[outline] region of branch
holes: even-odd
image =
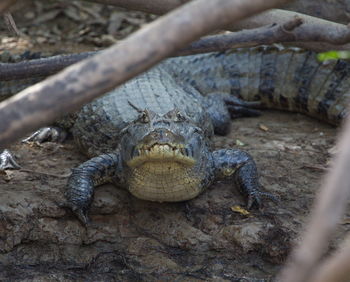
[[[316,199],[314,210],[312,211],[311,220],[304,235],[301,243],[293,252],[286,267],[282,272],[276,281],[291,282],[309,281],[310,277],[315,273],[315,269],[326,249],[331,235],[336,231],[336,226],[345,210],[346,205],[350,194],[350,175],[348,171],[350,164],[350,116],[348,116],[338,143],[340,153],[336,157],[332,170],[327,174],[322,186],[319,194]]]
[[[349,27],[345,25],[298,13],[287,11],[274,9],[249,18],[229,27],[230,30],[238,30],[246,28],[255,28],[272,23],[281,24],[298,16],[305,23],[294,31],[295,36],[301,40],[299,41],[306,41],[305,39],[309,38],[314,39],[311,41],[322,41],[329,42],[323,44],[312,42],[293,42],[293,46],[296,46],[315,51],[336,50],[350,50],[349,37]]]
[[[222,51],[235,48],[252,47],[262,45],[267,45],[275,43],[279,43],[295,41],[295,37],[293,30],[303,24],[302,20],[296,17],[291,20],[280,25],[269,25],[253,29],[212,36],[208,36],[191,44],[187,47],[181,50],[175,55],[191,55],[201,53]]]
[[[330,281],[335,282],[344,282],[349,280],[350,274],[350,238],[348,237],[345,242],[332,257],[327,260],[319,266],[317,270],[315,270],[315,275],[311,278],[311,282],[326,282]]]
[[[183,55],[190,55],[207,52],[222,51],[234,48],[251,47],[261,45],[267,45],[275,43],[282,43],[298,41],[315,41],[319,40],[332,42],[333,41],[339,42],[350,38],[350,30],[346,26],[338,25],[343,28],[334,29],[330,38],[327,34],[323,34],[323,26],[315,28],[314,32],[306,35],[302,35],[293,31],[303,24],[302,19],[297,17],[280,25],[271,25],[249,30],[205,37],[191,44],[187,47],[182,49],[175,54],[176,56]],[[77,54],[63,55],[17,63],[0,64],[0,81],[24,79],[25,78],[43,77],[53,74],[70,65],[98,53],[96,52],[87,52]]]
[[[20,34],[19,30],[18,30],[14,20],[11,14],[12,13],[6,12],[4,14],[5,25],[6,24],[9,30],[17,36],[21,35]]]
[[[0,128],[0,145],[4,147],[34,129],[52,122],[64,113],[72,112],[78,109],[81,105],[90,101],[149,68],[177,50],[187,45],[195,39],[214,30],[226,25],[230,22],[240,20],[248,16],[287,2],[287,0],[240,0],[235,1],[229,0],[195,0],[144,27],[122,42],[94,56],[72,66],[40,83],[26,89],[15,96],[5,101],[0,104],[0,115],[1,119]]]

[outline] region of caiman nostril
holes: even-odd
[[[180,144],[184,143],[184,137],[180,135],[178,135],[167,129],[163,128],[158,128],[153,131],[144,137],[141,143],[148,146],[152,146],[153,144],[158,143]]]

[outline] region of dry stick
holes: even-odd
[[[179,51],[176,55],[191,55],[201,53],[218,51],[222,51],[234,48],[251,47],[261,45],[267,45],[275,43],[294,41],[295,37],[293,30],[303,24],[303,20],[297,17],[280,25],[270,25],[248,30],[241,31],[218,35],[208,36],[191,44],[187,47]]]
[[[277,281],[292,282],[309,281],[310,277],[314,274],[315,268],[326,249],[329,239],[336,229],[336,226],[345,210],[345,207],[349,197],[350,191],[350,175],[348,171],[350,164],[350,116],[347,117],[346,122],[339,140],[339,153],[336,157],[333,167],[327,174],[316,200],[311,219],[301,243],[293,252],[285,268]]]
[[[283,43],[297,41],[312,41],[343,42],[350,40],[350,30],[346,25],[337,24],[331,32],[324,33],[324,25],[315,26],[312,33],[303,34],[295,30],[303,24],[303,19],[297,16],[282,24],[271,25],[243,31],[205,37],[191,44],[187,47],[180,50],[174,55],[189,55],[208,52],[221,51],[233,48],[258,46],[264,44]],[[70,65],[98,53],[96,52],[85,52],[77,54],[63,55],[16,63],[0,64],[0,81],[24,79],[25,78],[44,77],[53,74]]]
[[[317,270],[315,270],[315,275],[311,278],[310,282],[345,282],[349,281],[350,273],[350,240],[349,236],[346,240],[345,244],[342,244],[338,250],[334,255],[319,266]]]
[[[239,0],[235,1],[229,0],[197,0],[191,2],[146,26],[117,45],[113,46],[93,57],[69,67],[60,73],[44,81],[26,89],[15,96],[5,101],[0,104],[0,115],[1,119],[0,128],[0,143],[3,148],[21,137],[37,128],[48,124],[63,114],[77,110],[82,104],[86,103],[121,84],[136,75],[146,70],[175,51],[187,45],[195,39],[229,23],[284,3],[288,0]]]
[[[0,14],[1,14],[6,11],[6,10],[16,2],[16,0],[1,0],[0,5]]]
[[[20,34],[19,30],[18,30],[14,20],[11,14],[12,13],[6,12],[4,14],[4,19],[7,26],[10,31],[16,35],[19,36]]]
[[[283,25],[278,25],[262,27],[255,29],[225,34],[210,36],[205,37],[192,43],[187,47],[182,49],[174,54],[177,56],[190,55],[209,52],[222,51],[233,48],[242,47],[249,47],[264,44],[270,44],[278,42],[294,41],[293,29],[301,25],[302,21],[298,18],[294,18],[293,20],[288,22]],[[68,66],[98,53],[96,50],[91,52],[84,52],[76,54],[61,55],[15,63],[6,63],[0,64],[0,81],[16,80],[28,78],[43,77],[54,74]]]
[[[304,24],[294,31],[296,38],[300,38],[300,41],[306,41],[305,38],[317,38],[319,39],[314,41],[326,41],[324,42],[293,42],[292,45],[316,51],[335,50],[350,50],[349,26],[317,18],[294,12],[275,9],[268,11],[241,21],[229,27],[230,30],[238,30],[244,28],[254,28],[271,23],[271,22],[279,24],[286,22],[286,20],[291,19],[296,16],[301,18]],[[316,37],[315,33],[318,34]]]
[[[344,41],[350,39],[350,30],[344,25],[337,25],[337,29],[333,30],[331,37],[327,36],[330,34],[323,34],[324,26],[320,26],[311,33],[304,35],[293,31],[304,23],[300,17],[296,17],[284,23],[277,25],[271,25],[243,31],[205,37],[176,52],[176,56],[186,55],[190,55],[207,52],[222,51],[233,48],[258,46],[264,44],[282,43],[295,41],[315,41],[319,40],[326,41]],[[67,66],[93,55],[98,52],[85,52],[77,54],[63,55],[16,63],[0,64],[0,81],[13,80],[37,77],[45,77],[55,73]],[[335,36],[338,32],[339,37]]]

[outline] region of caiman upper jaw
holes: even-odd
[[[150,146],[146,145],[140,145],[136,147],[133,158],[128,161],[127,163],[129,167],[136,167],[141,165],[147,162],[176,162],[181,164],[185,166],[192,166],[195,164],[195,160],[190,156],[188,155],[188,151],[183,144],[174,144],[168,143],[162,144],[156,143]]]

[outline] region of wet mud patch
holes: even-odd
[[[1,193],[0,200],[0,280],[23,281],[133,281],[225,281],[257,281],[271,281],[284,262],[291,248],[299,239],[298,233],[306,221],[316,192],[319,187],[333,147],[337,129],[301,115],[268,111],[260,117],[233,120],[229,136],[215,138],[216,148],[233,147],[248,151],[256,159],[261,175],[261,182],[265,190],[274,194],[280,199],[278,204],[265,200],[263,209],[245,212],[245,201],[236,188],[228,183],[216,183],[194,200],[178,203],[154,203],[136,199],[125,190],[107,184],[97,188],[91,211],[92,225],[85,227],[67,210],[61,206],[64,202],[63,191],[71,168],[84,161],[86,157],[78,152],[71,140],[61,145],[48,143],[41,146],[18,144],[11,147],[23,169],[19,171],[11,171],[0,176]],[[346,217],[338,232],[338,239],[348,230]]]

